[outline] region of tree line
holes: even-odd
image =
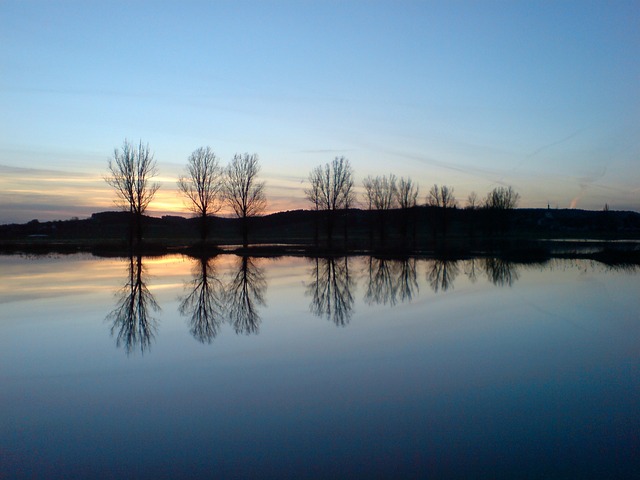
[[[210,147],[201,147],[194,151],[187,160],[185,171],[177,180],[178,189],[184,197],[187,208],[200,218],[200,234],[203,244],[208,238],[208,218],[219,211],[224,204],[228,205],[242,222],[242,234],[244,248],[248,246],[248,218],[261,214],[266,207],[265,182],[258,179],[260,168],[257,154],[236,154],[226,167],[221,167],[219,159]],[[116,148],[108,164],[108,173],[104,180],[115,189],[117,196],[116,204],[126,211],[130,212],[132,221],[129,240],[132,246],[135,238],[139,245],[142,240],[142,221],[143,215],[158,189],[160,185],[151,181],[158,173],[157,164],[148,146],[141,141],[136,146],[125,140],[121,149]]]
[[[226,166],[222,166],[219,159],[209,146],[198,148],[188,158],[184,173],[176,181],[188,209],[200,219],[200,240],[205,243],[208,237],[209,219],[226,204],[241,221],[243,247],[248,247],[249,219],[264,212],[267,204],[264,181],[259,180],[260,168],[258,154],[236,154]],[[434,207],[437,212],[438,229],[446,235],[451,210],[459,207],[452,186],[435,184],[430,187],[423,204],[418,203],[420,186],[410,178],[398,178],[393,174],[373,177],[368,175],[362,182],[364,193],[363,203],[368,210],[376,211],[380,240],[384,243],[388,210],[400,209],[402,236],[415,235],[415,207],[422,206]],[[141,141],[136,145],[125,139],[121,148],[116,148],[108,163],[108,172],[104,179],[115,190],[117,197],[116,204],[131,214],[129,241],[131,245],[142,242],[142,217],[160,186],[152,180],[158,173],[157,163],[148,145]],[[337,218],[354,207],[357,202],[354,171],[347,158],[340,156],[325,164],[313,168],[307,177],[308,185],[304,190],[305,197],[316,213],[314,237],[315,243],[319,243],[320,220],[323,220],[328,247],[332,248]],[[467,209],[508,210],[517,206],[521,196],[510,187],[495,187],[482,201],[474,191],[467,198]],[[348,237],[347,221],[343,222],[345,243]]]

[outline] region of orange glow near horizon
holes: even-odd
[[[0,223],[25,223],[33,219],[42,221],[65,220],[73,218],[88,218],[94,213],[119,210],[116,193],[104,180],[103,175],[96,171],[74,172],[24,168],[7,168],[0,177],[0,203],[3,207],[0,213]],[[278,172],[274,171],[261,177],[266,183],[267,206],[263,215],[292,210],[309,209],[311,205],[305,200],[304,189],[307,183],[305,178],[292,175],[278,176]],[[526,189],[518,189],[524,199],[518,207],[543,208],[549,203],[560,208],[599,208],[607,202],[615,209],[619,207],[608,200],[604,187],[581,185],[573,188],[565,187],[565,196],[554,201],[548,192],[533,192],[539,197],[544,194],[545,200],[532,200]],[[160,183],[160,187],[147,210],[146,215],[157,217],[168,215],[187,217],[193,216],[178,190],[175,179],[168,170],[165,175],[152,179]],[[456,194],[460,206],[465,206],[466,191],[476,190],[481,198],[490,187],[479,187],[475,184],[467,182]],[[214,215],[225,217],[234,216],[232,211],[224,205]],[[362,200],[362,185],[356,179],[355,192]],[[418,201],[424,202],[425,194],[422,190]],[[629,196],[637,195],[637,189],[630,191]]]
[[[276,179],[272,179],[266,184],[267,206],[262,215],[267,215],[283,211],[308,208],[307,202],[304,198],[303,186],[299,185],[290,185],[285,181],[281,181]],[[147,209],[147,214],[152,216],[175,215],[188,217],[194,215],[192,211],[186,206],[183,195],[182,197],[177,189],[164,189],[160,188],[157,192],[155,197]],[[233,211],[224,204],[215,215],[225,217],[234,216]]]

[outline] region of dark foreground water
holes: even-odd
[[[524,265],[486,259],[462,261],[286,258],[271,260],[221,256],[205,262],[180,256],[136,259],[101,259],[81,255],[52,258],[0,257],[0,478],[638,478],[640,447],[640,271],[633,268],[612,268],[589,261],[561,261]]]

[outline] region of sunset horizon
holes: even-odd
[[[365,177],[394,174],[420,184],[419,204],[433,184],[453,186],[458,205],[464,208],[468,194],[475,191],[480,199],[497,186],[512,186],[521,196],[519,208],[566,208],[640,211],[640,87],[640,59],[637,3],[449,2],[264,2],[164,4],[160,9],[152,2],[93,4],[77,3],[6,2],[0,6],[2,80],[0,84],[0,224],[84,218],[95,212],[115,209],[113,192],[104,181],[109,158],[125,139],[147,142],[157,161],[161,186],[147,213],[189,215],[175,185],[193,150],[210,145],[224,167],[236,153],[257,153],[266,187],[267,213],[311,207],[303,195],[311,170],[342,155],[352,163],[358,193]]]

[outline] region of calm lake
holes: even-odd
[[[74,255],[54,257],[0,256],[0,478],[629,478],[640,475],[640,270],[636,267],[611,267],[588,260],[555,260],[538,264],[516,264],[488,258],[450,262],[423,259],[385,260],[366,257],[261,259],[224,255],[204,261],[180,255],[123,259]]]

